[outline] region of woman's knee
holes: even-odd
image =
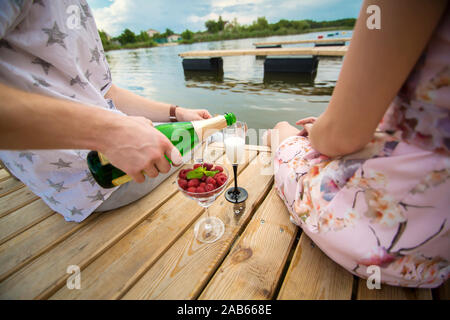
[[[279,122],[275,125],[273,129],[278,129],[292,127],[287,121],[281,121]]]

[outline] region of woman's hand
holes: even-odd
[[[178,121],[188,121],[201,120],[208,119],[212,117],[210,113],[207,110],[203,109],[188,109],[180,107],[176,108],[176,114]]]
[[[304,127],[303,128],[298,134],[298,136],[305,136],[305,137],[309,135],[310,130],[317,119],[316,117],[309,117],[307,118],[301,119],[296,122],[296,125],[300,125]]]

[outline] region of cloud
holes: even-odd
[[[304,19],[323,20],[330,20],[357,16],[362,0],[192,0],[188,1],[168,0],[87,0],[91,6],[99,29],[102,29],[115,37],[127,27],[135,32],[152,28],[163,32],[167,27],[176,32],[183,32],[186,28],[194,31],[205,30],[204,22],[211,19],[217,20],[220,15],[225,20],[232,20],[236,17],[240,24],[250,24],[259,17],[265,16],[269,22],[274,23],[281,19],[298,20]]]

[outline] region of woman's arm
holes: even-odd
[[[145,117],[156,122],[169,122],[170,104],[153,101],[133,93],[129,90],[123,89],[113,84],[105,96],[105,97],[113,100],[117,108],[128,115]],[[203,109],[186,109],[180,107],[176,109],[176,116],[179,121],[187,121],[207,119],[211,117],[208,111]]]
[[[346,54],[339,78],[328,107],[324,113],[319,117],[310,130],[309,135],[312,146],[321,153],[330,156],[337,156],[351,153],[360,149],[370,141],[376,128],[388,107],[415,65],[418,59],[425,48],[445,8],[447,2],[443,0],[424,1],[420,0],[388,0],[372,1],[364,0],[354,31],[349,49]],[[381,10],[381,29],[368,29],[365,22],[369,16],[366,12],[367,7],[372,4],[377,4]]]

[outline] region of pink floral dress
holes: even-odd
[[[450,44],[450,15],[448,9],[424,53],[385,115],[372,141],[363,149],[355,153],[334,159],[327,158],[312,149],[307,138],[296,136],[289,137],[281,143],[275,154],[275,184],[279,194],[289,210],[292,222],[296,224],[332,259],[352,273],[365,279],[372,275],[373,266],[379,267],[382,282],[390,285],[431,288],[439,286],[450,277]]]

